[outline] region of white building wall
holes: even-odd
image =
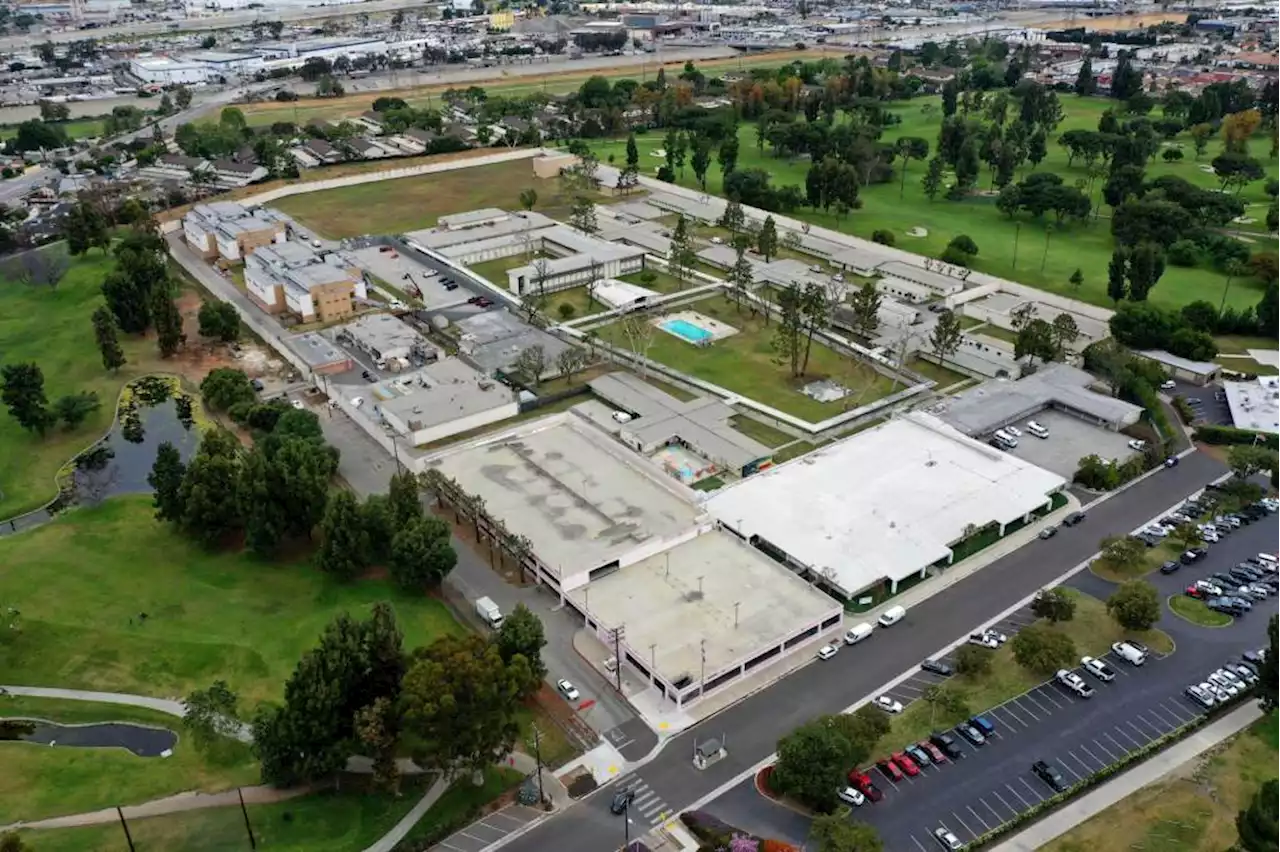
[[[285,288],[285,303],[287,308],[305,319],[313,317],[315,313],[314,302],[310,293],[291,288]]]
[[[210,233],[190,220],[184,218],[182,225],[186,242],[201,252],[208,252],[215,247]]]
[[[244,270],[244,276],[247,289],[263,303],[272,306],[277,305],[277,289],[272,278],[268,277],[260,270],[252,266],[247,265]]]
[[[221,232],[216,232],[215,234],[219,255],[225,259],[232,260],[237,260],[241,258],[241,254],[237,239]]]
[[[384,419],[402,434],[409,434],[414,446],[418,446],[514,417],[519,413],[519,403],[513,400],[485,411],[479,412],[441,424],[408,433],[406,424],[392,414],[384,412]]]
[[[156,67],[148,67],[147,60],[132,60],[130,64],[130,72],[139,79],[149,83],[168,85],[189,84],[203,82],[208,79],[208,70],[203,66],[176,63],[172,65],[167,64]]]

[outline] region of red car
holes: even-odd
[[[928,740],[924,740],[917,743],[917,747],[925,751],[930,757],[935,765],[947,762],[947,758],[944,754],[938,747]]]
[[[848,774],[849,781],[851,785],[865,796],[873,803],[881,801],[883,797],[883,792],[877,787],[874,784],[868,775],[855,769]]]
[[[902,782],[904,779],[903,771],[891,760],[887,758],[882,758],[875,763],[882,773],[893,782]]]
[[[914,777],[918,775],[920,771],[918,766],[912,758],[903,752],[897,752],[892,755],[892,762],[895,764],[908,776]]]
[[[1197,599],[1203,598],[1205,594],[1203,590],[1193,585],[1188,587],[1184,590],[1186,595]]]

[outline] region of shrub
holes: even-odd
[[[1260,438],[1264,446],[1272,450],[1280,450],[1280,435],[1261,433],[1255,431],[1224,426],[1202,425],[1196,429],[1193,435],[1195,440],[1214,445],[1252,444]]]
[[[1183,396],[1179,395],[1173,398],[1172,403],[1179,416],[1180,420],[1186,425],[1191,425],[1195,417],[1195,413],[1187,401]]]
[[[955,248],[967,255],[976,256],[979,252],[979,248],[972,238],[967,235],[961,234],[953,238],[948,245],[948,248]]]
[[[891,247],[895,245],[895,237],[892,231],[882,229],[878,229],[873,232],[872,237],[873,242]]]
[[[944,262],[955,266],[968,267],[971,256],[953,246],[949,246],[940,254],[940,259]]]
[[[557,308],[557,312],[561,320],[569,320],[575,315],[576,309],[573,304],[566,302],[561,302]]]
[[[1200,260],[1200,246],[1192,240],[1183,239],[1177,241],[1170,246],[1167,252],[1167,258],[1171,264],[1182,267],[1194,267]]]

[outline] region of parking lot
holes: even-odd
[[[432,849],[442,852],[479,852],[522,828],[526,825],[544,814],[536,809],[517,804],[513,804],[485,816],[436,844]]]
[[[1104,459],[1123,461],[1135,452],[1127,446],[1129,436],[1095,426],[1069,414],[1052,410],[1044,410],[1035,415],[1034,419],[1049,430],[1049,438],[1041,439],[1027,433],[1023,423],[1016,424],[1024,433],[1018,440],[1018,446],[1009,452],[1038,466],[1056,473],[1070,480],[1078,470],[1080,458],[1094,453]]]
[[[1143,667],[1134,667],[1110,653],[1101,658],[1116,675],[1109,684],[1075,669],[1095,691],[1093,698],[1083,699],[1051,680],[982,713],[996,728],[985,746],[975,747],[951,730],[964,755],[960,760],[922,768],[919,775],[894,782],[874,767],[868,774],[885,795],[881,802],[855,808],[851,818],[876,826],[888,850],[932,850],[940,847],[932,832],[943,826],[967,844],[1054,795],[1055,791],[1032,771],[1032,764],[1043,759],[1058,770],[1069,787],[1205,712],[1184,690],[1227,662],[1239,662],[1243,651],[1266,646],[1266,620],[1275,609],[1274,597],[1225,628],[1205,629],[1173,615],[1165,605],[1159,627],[1173,638],[1177,651],[1164,658],[1149,657]],[[1278,519],[1273,515],[1234,532],[1210,548],[1208,558],[1171,575],[1148,574],[1164,601],[1198,577],[1226,569],[1261,551],[1274,552]],[[749,831],[802,844],[808,835],[808,819],[760,797],[747,782],[715,802],[714,814]],[[920,670],[886,692],[905,707],[930,688],[945,678]],[[1104,600],[1115,586],[1086,570],[1069,579],[1068,585]],[[1019,610],[992,627],[1010,637],[1035,619],[1028,609]]]

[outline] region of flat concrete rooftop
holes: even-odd
[[[840,610],[839,604],[760,552],[724,532],[711,531],[625,568],[573,592],[570,597],[608,628],[625,624],[625,640],[637,658],[670,682],[687,675],[697,681],[701,673],[701,641],[706,640],[706,671],[709,675],[781,641],[802,628]]]
[[[489,515],[502,520],[512,533],[527,536],[534,553],[551,571],[562,577],[603,566],[642,546],[654,546],[692,530],[702,513],[680,484],[659,472],[646,470],[649,465],[595,427],[568,413],[537,420],[445,451],[427,462],[458,482],[465,492],[482,497]]]

